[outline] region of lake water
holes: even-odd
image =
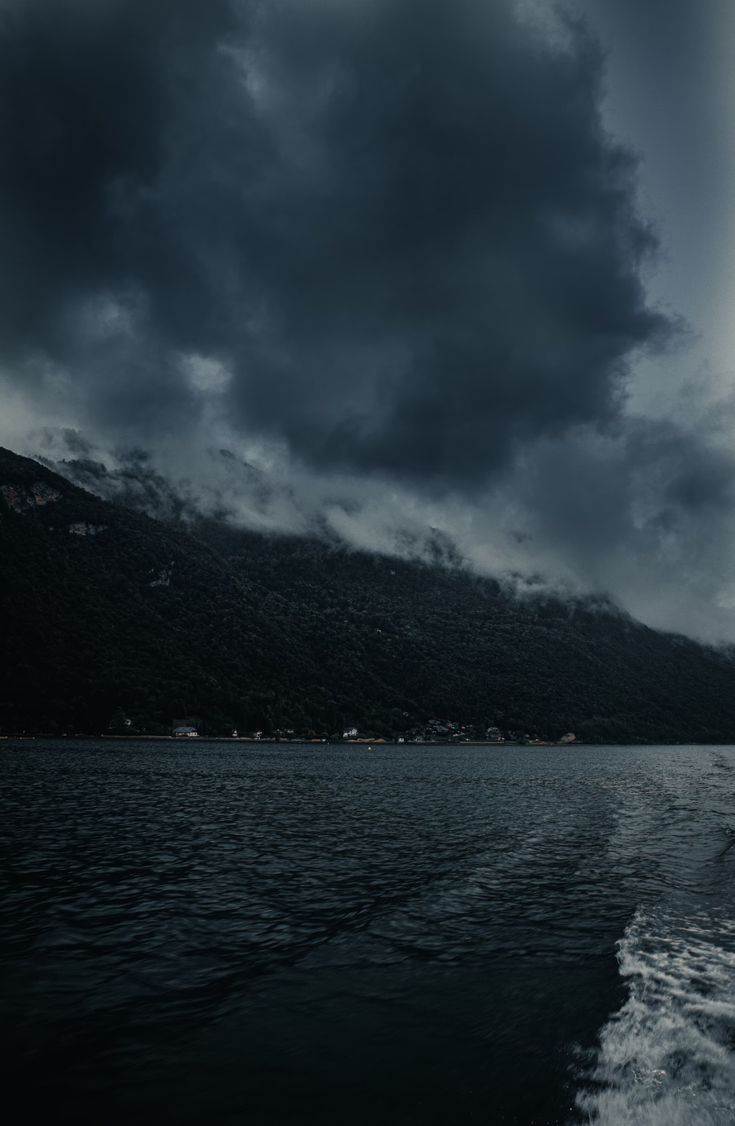
[[[735,748],[340,748],[227,744],[81,743],[0,743],[0,1025],[3,1104],[22,1098],[22,1121],[117,1124],[465,1123],[705,1126],[735,1123],[735,846]]]

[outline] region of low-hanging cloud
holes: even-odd
[[[601,56],[584,31],[569,22],[556,43],[503,0],[490,4],[425,0],[376,0],[360,3],[162,3],[31,0],[4,8],[0,54],[0,101],[5,108],[1,210],[11,248],[2,268],[1,345],[15,364],[38,354],[69,372],[73,392],[91,423],[156,433],[201,409],[180,357],[213,359],[231,372],[220,406],[242,430],[284,439],[299,458],[323,468],[381,471],[423,483],[475,485],[510,458],[517,442],[588,420],[608,421],[618,410],[622,377],[632,349],[660,334],[664,319],[647,307],[638,269],[653,240],[634,209],[631,157],[607,138],[600,122]]]
[[[670,566],[660,555],[682,527],[712,528],[731,498],[732,464],[701,435],[626,417],[626,385],[635,356],[665,343],[675,326],[648,301],[642,273],[656,253],[656,237],[637,210],[635,158],[610,136],[603,122],[604,56],[581,21],[508,0],[209,0],[0,0],[0,231],[5,249],[0,267],[0,371],[18,419],[59,420],[109,446],[139,444],[176,471],[185,464],[200,501],[214,475],[213,497],[246,523],[304,529],[321,520],[351,541],[388,549],[428,524],[447,532],[474,565],[608,589],[636,608],[632,570]],[[212,459],[203,451],[222,442],[248,458],[245,476]]]

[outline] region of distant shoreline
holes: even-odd
[[[429,747],[481,747],[499,749],[559,749],[570,750],[575,748],[657,746],[735,746],[735,740],[703,743],[687,740],[672,742],[642,741],[614,742],[585,742],[579,739],[573,743],[505,741],[501,742],[474,740],[452,741],[416,740],[400,743],[394,740],[378,739],[343,740],[303,739],[256,739],[245,736],[223,736],[123,735],[39,734],[0,734],[0,743],[5,741],[24,742],[48,741],[105,742],[139,742],[189,744],[245,744],[249,746],[288,746],[339,747],[355,749]]]
[[[442,741],[436,740],[413,740],[401,742],[383,737],[340,740],[296,738],[288,739],[257,739],[246,736],[182,736],[142,734],[138,735],[82,734],[53,734],[47,733],[27,734],[1,734],[0,740],[30,741],[45,740],[105,741],[116,742],[170,742],[183,744],[216,743],[259,745],[342,746],[359,747],[382,746],[400,747],[423,746],[482,746],[502,748],[511,746],[546,747],[586,745],[581,743],[563,744],[552,742],[541,742],[527,743],[510,740],[500,742],[485,740]]]

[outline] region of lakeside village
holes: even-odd
[[[431,719],[426,725],[387,737],[376,732],[360,730],[357,726],[351,726],[337,732],[319,734],[312,730],[300,732],[294,729],[279,729],[267,733],[263,731],[241,732],[235,729],[219,734],[210,734],[195,720],[174,724],[168,734],[160,733],[153,737],[167,737],[184,740],[202,738],[210,738],[244,742],[264,742],[374,744],[421,744],[528,745],[548,746],[553,745],[573,745],[576,741],[576,734],[569,732],[556,739],[543,738],[533,734],[502,730],[496,726],[487,727],[447,720]],[[106,733],[107,737],[151,737],[149,733],[137,729],[129,716],[111,722]]]

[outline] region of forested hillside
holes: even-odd
[[[0,608],[2,612],[0,730],[100,732],[128,718],[134,731],[165,732],[176,722],[194,721],[203,733],[261,730],[333,735],[352,725],[375,735],[410,735],[434,719],[452,720],[482,730],[495,724],[505,731],[554,738],[569,730],[588,740],[735,741],[735,668],[728,657],[682,638],[659,634],[604,606],[514,597],[489,580],[462,571],[355,552],[316,540],[260,536],[212,522],[167,525],[87,493],[38,463],[0,450]]]

